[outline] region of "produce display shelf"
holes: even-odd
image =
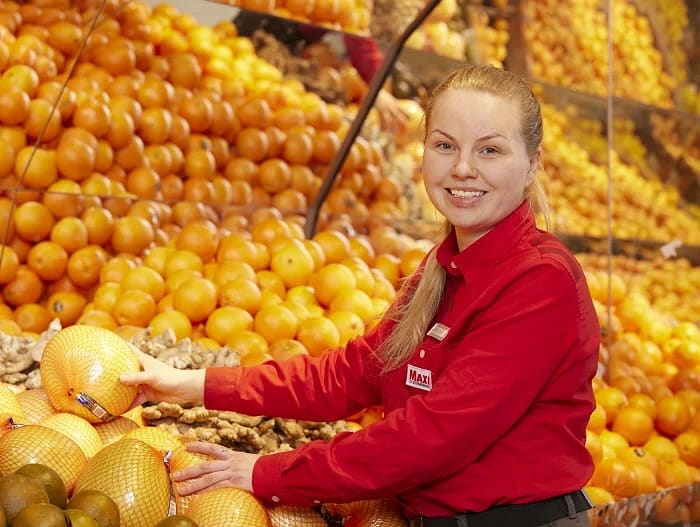
[[[590,527],[695,527],[700,526],[700,518],[698,514],[700,499],[700,482],[695,484],[667,488],[651,494],[645,494],[622,499],[606,504],[597,506],[589,511]]]

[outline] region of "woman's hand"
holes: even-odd
[[[172,474],[172,480],[177,483],[177,492],[183,496],[207,490],[228,487],[236,488],[252,492],[252,482],[253,470],[255,463],[260,456],[253,454],[234,451],[222,446],[207,442],[194,441],[187,444],[187,450],[208,455],[216,459],[211,461],[207,461],[191,467],[180,470]]]
[[[205,375],[205,370],[182,370],[171,367],[143,352],[134,350],[143,369],[139,372],[120,375],[120,382],[127,385],[139,385],[139,393],[133,406],[138,405],[146,401],[158,402],[162,401],[181,404],[202,402],[203,398]]]

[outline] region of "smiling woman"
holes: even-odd
[[[579,527],[589,525],[585,510],[592,506],[581,490],[593,473],[593,461],[585,446],[586,424],[595,405],[591,381],[597,370],[600,330],[583,271],[571,253],[554,236],[535,227],[535,212],[546,212],[546,202],[535,176],[541,159],[542,121],[539,106],[528,86],[515,75],[490,66],[465,66],[447,77],[436,89],[427,108],[423,170],[428,196],[447,221],[447,235],[416,267],[382,320],[369,333],[349,340],[344,346],[254,366],[176,371],[145,354],[138,354],[144,371],[121,377],[125,384],[139,384],[143,397],[174,402],[202,400],[207,408],[233,410],[249,415],[265,415],[319,421],[337,420],[374,406],[382,406],[385,415],[355,433],[338,434],[328,441],[312,441],[290,451],[261,456],[240,452],[215,452],[212,446],[190,443],[188,449],[213,455],[217,459],[187,468],[176,474],[189,493],[220,487],[238,487],[252,492],[268,506],[309,506],[315,503],[344,503],[389,498],[417,525],[427,527],[468,525]]]

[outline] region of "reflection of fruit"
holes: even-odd
[[[60,475],[53,469],[45,465],[37,463],[31,463],[21,467],[15,471],[15,473],[32,478],[32,479],[41,483],[49,498],[49,502],[61,508],[65,507],[67,500],[67,490],[64,482]]]
[[[122,527],[150,527],[167,515],[169,504],[169,481],[162,455],[140,440],[124,438],[104,448],[90,460],[76,483],[75,493],[85,490],[98,490],[108,495],[118,505]]]
[[[130,344],[110,331],[102,328],[83,326],[70,326],[59,331],[47,342],[40,366],[42,381],[52,405],[61,411],[73,413],[93,423],[98,423],[110,416],[117,416],[128,410],[136,395],[137,387],[125,386],[117,380],[122,373],[139,371],[140,366]]]
[[[97,490],[82,490],[84,491],[75,492],[69,501],[66,510],[73,509],[81,510],[85,512],[98,523],[99,527],[120,527],[120,515],[118,505],[106,494]]]

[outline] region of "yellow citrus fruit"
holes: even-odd
[[[346,266],[339,263],[328,263],[310,278],[310,284],[313,288],[319,303],[328,308],[341,291],[352,290],[357,287],[357,280],[352,270]]]
[[[70,326],[60,330],[50,338],[46,345],[40,364],[40,370],[43,386],[53,406],[59,411],[73,413],[93,423],[101,422],[112,416],[116,416],[128,410],[136,396],[138,388],[133,386],[127,386],[119,382],[119,376],[124,373],[140,371],[140,366],[132,345],[107,329],[88,326]]]
[[[324,317],[310,317],[300,321],[297,333],[296,338],[308,351],[311,356],[320,356],[325,350],[336,348],[340,345],[340,334],[334,322],[328,318]]]
[[[192,324],[185,314],[175,310],[168,310],[159,313],[152,318],[148,325],[151,330],[152,336],[157,336],[169,329],[173,331],[177,342],[192,335]]]
[[[265,526],[269,525],[269,519],[267,511],[263,504],[250,493],[239,489],[229,488],[220,488],[198,494],[190,502],[187,515],[199,525],[254,525]]]
[[[121,525],[127,527],[151,527],[168,514],[170,498],[169,494],[169,479],[162,454],[141,440],[130,438],[122,438],[104,448],[89,461],[76,483],[74,493],[78,493],[84,490],[96,490],[104,493],[116,503],[120,513]]]
[[[90,422],[80,417],[70,413],[56,412],[42,419],[38,424],[55,430],[62,433],[73,440],[81,448],[87,459],[93,457],[103,446],[101,438]]]
[[[205,326],[205,332],[206,336],[214,340],[220,344],[226,343],[230,335],[243,330],[250,330],[253,326],[253,317],[249,312],[242,308],[233,306],[224,306],[216,309],[211,313],[207,319]]]

